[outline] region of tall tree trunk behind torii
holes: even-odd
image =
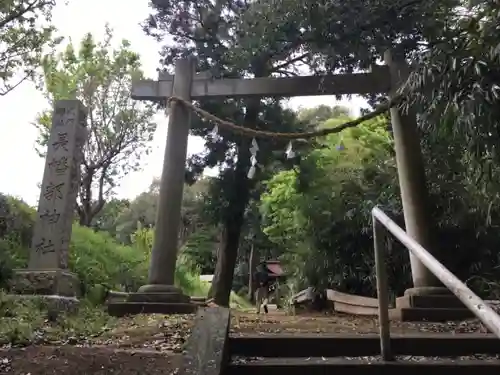
[[[216,266],[212,283],[208,296],[213,298],[215,303],[221,306],[229,306],[229,299],[231,291],[238,251],[241,232],[244,221],[245,211],[250,199],[250,182],[247,176],[250,165],[250,154],[249,147],[251,143],[251,139],[245,138],[239,142],[237,160],[234,176],[234,182],[230,194],[228,207],[223,222],[222,240],[218,253]],[[245,124],[254,124],[257,118],[260,100],[247,107],[247,112],[245,116]]]
[[[251,250],[249,260],[249,269],[248,292],[248,297],[249,301],[254,302],[255,290],[255,285],[254,274],[256,271],[257,264],[259,263],[259,257],[258,250],[256,249],[254,244],[251,245]]]

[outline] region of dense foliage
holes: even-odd
[[[392,140],[387,131],[385,119],[378,118],[338,134],[330,135],[324,140],[319,148],[303,156],[300,166],[300,172],[288,171],[276,174],[267,184],[267,190],[262,199],[261,207],[266,233],[271,241],[281,248],[289,270],[297,277],[297,282],[302,286],[312,285],[320,287],[331,287],[360,294],[372,294],[374,285],[373,258],[373,241],[371,235],[370,209],[378,203],[391,215],[400,211],[394,160],[392,156]],[[396,259],[394,267],[395,275],[399,280],[408,278],[408,267],[400,267],[406,259]],[[345,117],[327,120],[322,126],[329,127],[345,121]],[[394,255],[400,258],[404,253]],[[303,264],[299,269],[295,264]]]
[[[379,118],[337,135],[330,135],[319,149],[303,154],[299,172],[292,170],[276,174],[269,181],[261,202],[264,231],[281,252],[296,289],[310,285],[321,287],[331,287],[348,292],[366,295],[375,295],[373,244],[370,211],[376,204],[403,226],[392,138],[388,132],[385,119]],[[491,283],[500,277],[498,266],[500,255],[496,234],[497,209],[471,175],[468,158],[464,156],[463,147],[443,137],[439,141],[422,133],[428,180],[434,226],[434,246],[439,258],[461,278],[470,281],[477,291],[486,295],[491,293]],[[398,296],[410,285],[410,271],[407,252],[402,246],[391,241],[389,265],[391,291]],[[332,126],[344,119],[340,118],[324,122],[324,126]]]

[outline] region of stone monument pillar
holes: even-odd
[[[68,256],[77,195],[80,182],[80,167],[83,156],[83,147],[86,141],[87,134],[86,125],[86,110],[78,100],[62,100],[56,102],[53,114],[46,159],[37,214],[29,260],[28,269],[16,270],[10,286],[13,294],[42,296],[51,302],[55,302],[59,305],[72,305],[76,303],[80,288],[77,276],[68,271]]]
[[[108,304],[108,312],[112,315],[119,316],[128,314],[145,313],[162,313],[166,314],[191,313],[196,309],[196,305],[192,304],[189,296],[184,295],[181,290],[174,285],[174,279],[178,249],[182,199],[185,176],[185,167],[187,156],[187,147],[190,125],[191,110],[181,103],[175,101],[171,102],[165,153],[161,181],[153,244],[147,285],[140,287],[137,293],[131,293],[126,302],[114,302]],[[176,60],[175,72],[172,95],[190,102],[192,82],[195,72],[195,61],[193,57]]]

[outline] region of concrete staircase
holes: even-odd
[[[227,374],[250,375],[331,375],[335,374],[344,375],[429,375],[443,375],[443,371],[451,372],[457,375],[472,375],[474,371],[478,371],[483,375],[497,374],[500,368],[498,364],[490,364],[486,362],[478,361],[447,361],[403,362],[376,362],[364,360],[340,360],[336,361],[330,360],[286,361],[266,360],[261,362],[256,362],[229,366]]]
[[[500,374],[500,341],[496,336],[488,334],[447,334],[426,333],[397,335],[392,335],[390,341],[391,352],[393,356],[390,361],[383,361],[380,355],[380,336],[376,334],[325,335],[320,333],[300,334],[258,334],[246,335],[230,334],[230,310],[220,307],[199,309],[197,318],[184,353],[179,375],[325,375],[329,374],[350,375],[401,375],[443,375],[444,370],[452,370],[454,375],[470,375],[476,371],[484,375]]]
[[[380,341],[378,335],[320,335],[316,334],[300,335],[269,334],[259,335],[249,336],[230,336],[228,344],[229,360],[222,373],[228,375],[310,375],[337,374],[346,375],[353,374],[360,375],[389,374],[422,375],[441,374],[446,370],[452,370],[454,374],[471,374],[475,371],[481,371],[481,375],[500,374],[500,360],[480,358],[476,355],[496,357],[500,352],[500,340],[491,335],[476,335],[426,334],[395,336],[391,338],[393,353],[397,356],[395,361],[382,361],[380,357]],[[463,359],[467,355],[471,359]]]

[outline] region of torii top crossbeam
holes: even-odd
[[[370,73],[356,73],[316,76],[304,76],[280,78],[268,77],[247,79],[243,78],[229,79],[213,79],[205,72],[194,75],[191,87],[191,99],[199,99],[203,97],[280,97],[303,96],[330,95],[389,93],[390,85],[390,74],[387,66],[375,66]],[[142,80],[134,82],[132,92],[132,98],[139,100],[160,100],[173,95],[174,75],[160,73],[158,80]]]

